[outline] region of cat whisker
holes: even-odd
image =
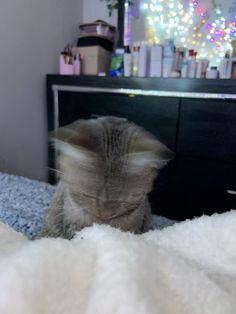
[[[50,171],[57,173],[61,175],[65,175],[66,174],[61,171],[57,169],[53,168],[49,168]]]

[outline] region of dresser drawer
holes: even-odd
[[[168,165],[163,168],[160,172],[155,181],[154,180],[153,188],[149,196],[149,202],[152,209],[153,214],[162,215],[162,216],[171,217],[173,209],[175,206],[174,191],[175,185],[174,187],[175,179],[174,181],[175,175],[175,160],[170,161]]]
[[[175,186],[176,212],[173,213],[173,218],[179,219],[192,218],[195,216],[199,216],[203,214],[212,214],[216,212],[224,212],[236,207],[236,195],[233,194],[236,189],[236,165],[228,164],[224,163],[186,158],[181,157],[176,159],[176,179]]]
[[[179,154],[190,156],[207,158],[224,161],[236,162],[236,102],[227,100],[209,100],[183,99],[181,104],[180,119],[177,150]]]
[[[174,150],[176,138],[176,132],[178,117],[179,103],[179,99],[175,98],[144,96],[138,96],[107,93],[73,93],[59,92],[59,120],[60,126],[68,124],[78,119],[87,119],[99,116],[113,115],[119,117],[124,117],[143,127],[147,130],[152,133],[161,141],[171,149]]]

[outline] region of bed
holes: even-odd
[[[41,228],[47,211],[47,207],[55,188],[48,184],[10,175],[0,174],[0,314],[46,314],[109,313],[150,314],[154,313],[169,314],[196,314],[235,314],[236,298],[236,211],[232,210],[223,214],[216,214],[176,223],[163,217],[153,216],[152,230],[142,235],[136,235],[106,226],[95,225],[81,230],[72,241],[61,239],[42,239],[32,241]]]

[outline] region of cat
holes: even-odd
[[[139,126],[126,119],[110,116],[95,119],[83,120],[78,120],[69,125],[60,128],[54,133],[56,147],[59,151],[58,162],[59,182],[49,208],[46,223],[38,237],[59,237],[70,239],[83,228],[95,224],[108,224],[116,228],[137,234],[148,231],[151,212],[147,194],[151,191],[153,182],[160,169],[173,157],[173,153],[163,144],[157,140],[154,136]]]

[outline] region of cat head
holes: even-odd
[[[59,152],[58,165],[61,175],[60,179],[70,184],[71,188],[75,193],[98,199],[102,202],[108,202],[114,206],[114,202],[134,204],[143,201],[151,190],[153,181],[160,169],[166,165],[173,157],[173,153],[163,144],[159,141],[151,134],[135,124],[123,118],[111,117],[102,117],[97,119],[83,120],[79,120],[69,125],[60,128],[54,132],[55,145]]]

